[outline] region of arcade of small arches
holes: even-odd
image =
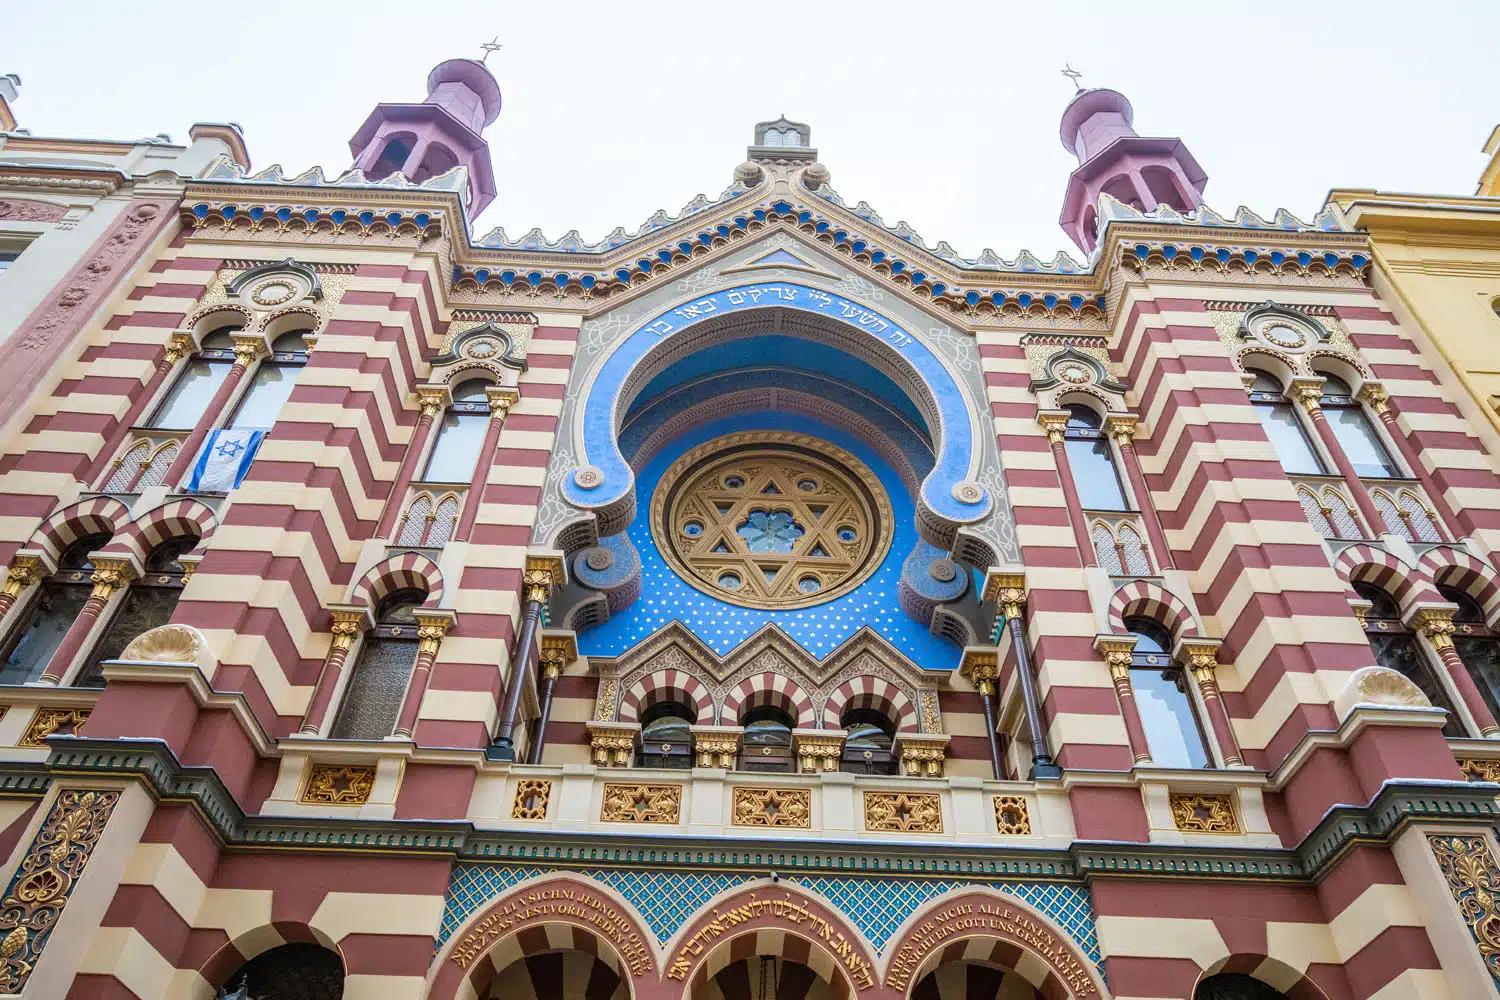
[[[424,1000],[988,1000],[1107,1000],[1111,995],[1102,976],[1063,929],[1012,896],[990,889],[955,890],[917,909],[878,954],[835,907],[811,892],[769,879],[728,892],[706,903],[659,947],[628,903],[585,878],[541,876],[484,905],[440,944],[425,977]],[[313,928],[292,929],[292,941],[246,957],[228,945],[200,971],[221,1000],[343,1000],[345,968],[338,946]],[[1317,984],[1285,963],[1263,955],[1228,955],[1202,971],[1184,1000],[1327,1000]]]

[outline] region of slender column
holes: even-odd
[[[300,735],[315,736],[319,734],[336,690],[350,649],[355,638],[368,628],[369,614],[365,608],[340,608],[331,610],[333,621],[330,629],[333,638],[303,723],[299,731]]]
[[[60,684],[69,666],[77,655],[114,592],[128,585],[136,573],[128,559],[95,557],[93,561],[94,571],[91,577],[94,589],[54,652],[48,666],[38,680],[55,685]]]
[[[4,619],[20,595],[29,587],[40,580],[44,568],[39,557],[28,555],[16,555],[8,568],[6,580],[0,592],[0,620]]]
[[[549,721],[556,681],[568,664],[577,657],[576,640],[572,633],[544,635],[541,640],[540,663],[542,669],[539,713],[528,756],[528,763],[540,764],[544,752],[546,728]]]
[[[1064,441],[1067,415],[1049,413],[1039,416],[1039,422],[1047,434],[1064,495],[1067,512],[1084,567],[1097,567],[1097,557],[1084,520],[1081,503],[1066,452]]]
[[[163,355],[156,362],[153,376],[148,381],[129,408],[91,465],[85,477],[87,483],[94,484],[98,482],[128,435],[131,428],[138,424],[145,407],[154,399],[160,386],[174,367],[194,350],[195,345],[191,335],[183,330],[172,333]]]
[[[267,349],[263,336],[233,334],[235,360],[229,372],[189,435],[182,443],[180,451],[169,468],[163,481],[170,485],[178,485],[191,469],[199,451],[210,432],[222,418],[225,410],[246,372]]]
[[[455,622],[454,613],[449,611],[437,612],[416,611],[415,617],[418,624],[418,653],[394,733],[396,738],[409,738],[413,735],[422,701],[439,648],[448,628]]]
[[[1024,587],[1024,577],[1018,574],[991,576],[997,590],[996,599],[1005,617],[1016,655],[1016,663],[1033,752],[1033,779],[1062,777],[1062,770],[1049,755],[1038,694],[1026,645],[1022,617],[1022,608],[1027,596]]]
[[[1388,530],[1362,482],[1338,442],[1319,404],[1321,393],[1321,378],[1316,385],[1294,381],[1291,389],[1306,410],[1314,427],[1366,521],[1372,537],[1376,537]]]
[[[1140,511],[1152,549],[1159,569],[1175,569],[1175,564],[1162,527],[1157,509],[1147,485],[1133,445],[1133,440],[1139,419],[1132,415],[1111,415],[1107,422],[1107,429],[1117,444],[1125,470]]]
[[[1187,661],[1187,665],[1200,691],[1213,734],[1226,766],[1243,765],[1243,759],[1235,738],[1231,721],[1224,706],[1216,679],[1218,642],[1200,643],[1186,641],[1183,645],[1183,653]]]
[[[1489,738],[1500,735],[1500,727],[1484,700],[1467,668],[1457,654],[1452,637],[1455,631],[1453,620],[1454,609],[1424,607],[1418,609],[1413,616],[1412,623],[1426,637],[1440,657],[1462,699],[1479,729],[1482,737]]]
[[[992,649],[966,650],[961,668],[967,667],[969,677],[974,683],[979,694],[984,716],[992,766],[993,775],[996,780],[1004,780],[1005,774],[997,731],[996,692],[996,683],[999,673],[998,654]]]
[[[420,413],[410,441],[403,457],[376,531],[376,538],[389,539],[404,502],[409,487],[415,475],[415,466],[423,453],[437,414],[449,404],[450,398],[445,387],[424,387],[418,389]]]
[[[518,399],[519,395],[516,389],[505,387],[492,387],[486,390],[490,408],[490,418],[486,434],[464,503],[462,515],[454,537],[454,541],[468,541],[482,500],[482,496],[494,458],[503,425],[510,409]]]
[[[523,615],[521,632],[511,657],[511,670],[505,692],[505,697],[493,744],[486,753],[492,760],[516,761],[517,755],[513,734],[520,707],[521,697],[543,607],[553,587],[562,584],[562,559],[528,556],[523,578]]]
[[[1458,538],[1462,536],[1456,517],[1430,473],[1422,462],[1416,448],[1400,428],[1396,416],[1389,408],[1387,391],[1379,383],[1369,382],[1362,386],[1358,395],[1376,413],[1400,451],[1407,465],[1422,484],[1429,500],[1449,532],[1449,537]]]
[[[1149,763],[1152,759],[1149,744],[1134,694],[1131,676],[1132,655],[1136,641],[1134,637],[1119,636],[1108,638],[1101,638],[1098,642],[1098,648],[1105,658],[1121,710],[1134,762],[1139,763]]]

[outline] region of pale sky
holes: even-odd
[[[1269,217],[1279,206],[1308,217],[1335,185],[1470,194],[1485,160],[1479,149],[1500,118],[1500,3],[1433,0],[1338,5],[1075,2],[1047,4],[804,0],[800,3],[659,2],[317,2],[232,4],[159,0],[146,6],[96,0],[41,3],[0,0],[0,70],[23,77],[16,117],[36,135],[131,138],[165,132],[181,142],[195,120],[240,122],[256,170],[279,161],[290,175],[320,164],[331,176],[350,165],[347,140],[376,103],[420,101],[428,69],[446,57],[479,55],[479,43],[497,34],[505,47],[488,61],[503,90],[503,112],[488,132],[500,195],[474,226],[476,237],[501,224],[514,237],[538,225],[553,239],[574,228],[594,240],[621,224],[631,231],[659,207],[674,213],[699,191],[714,196],[727,186],[758,121],[784,114],[807,123],[836,190],[851,204],[866,199],[890,224],[905,219],[932,245],[944,238],[968,257],[989,246],[1008,259],[1025,247],[1045,259],[1071,245],[1056,223],[1068,172],[1077,164],[1058,142],[1058,119],[1073,90],[1059,72],[1067,62],[1084,73],[1084,86],[1113,86],[1131,99],[1141,135],[1181,136],[1210,176],[1205,199],[1226,216],[1242,203]]]

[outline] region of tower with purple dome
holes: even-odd
[[[439,64],[429,73],[427,98],[418,104],[378,104],[349,141],[355,164],[371,180],[378,181],[398,171],[417,184],[462,165],[468,169],[467,217],[472,220],[495,198],[496,190],[489,150],[481,132],[501,113],[501,94],[498,84],[483,63],[469,59],[450,59]]]
[[[1097,243],[1097,200],[1105,192],[1122,203],[1149,212],[1166,205],[1180,212],[1194,210],[1203,204],[1202,193],[1208,177],[1179,137],[1153,138],[1139,136],[1133,128],[1133,109],[1125,95],[1107,88],[1080,89],[1064,111],[1059,129],[1063,146],[1078,157],[1079,165],[1070,176],[1059,223],[1075,244],[1090,253]]]

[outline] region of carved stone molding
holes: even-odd
[[[1170,807],[1175,827],[1180,831],[1194,833],[1237,834],[1241,831],[1235,812],[1232,796],[1226,794],[1172,793],[1170,797]]]
[[[682,792],[682,786],[649,784],[604,784],[600,822],[646,823],[651,824],[675,824],[679,822]]]
[[[1475,945],[1495,984],[1500,987],[1500,901],[1500,871],[1486,838],[1481,835],[1463,836],[1428,834],[1428,842],[1454,901],[1470,932]]]
[[[633,723],[589,721],[586,725],[590,738],[591,754],[594,764],[603,767],[625,767],[631,764],[641,725]]]
[[[811,824],[811,789],[736,787],[733,791],[732,824],[736,826],[790,828],[809,828]]]
[[[866,791],[864,795],[865,829],[874,832],[902,832],[943,833],[941,798],[936,794],[880,792]]]
[[[375,778],[375,766],[332,764],[311,764],[299,799],[303,804],[352,805],[362,805],[367,802],[372,792]]]
[[[993,801],[994,813],[996,821],[997,833],[1003,836],[1030,835],[1032,830],[1027,799],[1023,796],[994,796]]]
[[[67,207],[51,203],[24,199],[0,198],[0,219],[28,222],[55,222],[61,220],[68,212]]]
[[[90,713],[89,709],[63,708],[39,708],[21,739],[17,745],[21,747],[44,747],[48,736],[59,734],[71,735],[87,721]]]
[[[552,784],[551,780],[539,779],[524,779],[517,782],[511,815],[511,819],[538,820],[546,818]]]

